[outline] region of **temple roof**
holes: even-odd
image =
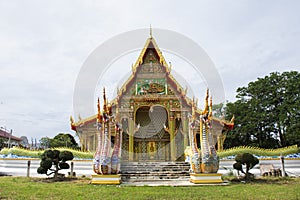
[[[193,100],[186,96],[187,92],[187,90],[182,87],[171,74],[171,70],[172,68],[171,63],[169,66],[167,63],[155,40],[152,36],[151,30],[150,32],[150,37],[147,39],[145,44],[137,60],[133,66],[132,64],[132,72],[128,79],[126,81],[122,86],[117,92],[117,97],[116,97],[111,101],[111,105],[115,105],[119,103],[120,98],[125,94],[127,90],[134,82],[136,78],[137,73],[140,67],[147,62],[146,59],[147,53],[151,50],[154,54],[154,56],[157,62],[158,63],[163,67],[165,72],[166,72],[166,78],[168,82],[172,85],[179,95],[185,102],[189,107],[192,107],[195,103],[196,107],[196,113],[200,114],[203,111],[197,107],[197,103]],[[94,115],[90,117],[85,119],[81,119],[77,122],[76,123],[72,117],[71,118],[70,117],[72,130],[76,130],[76,127],[86,125],[84,124],[92,123],[96,122],[97,115]],[[223,120],[217,119],[213,119],[219,121],[226,124],[231,124]]]
[[[186,96],[187,90],[183,88],[171,74],[172,64],[168,65],[154,38],[153,39],[152,34],[149,35],[151,36],[147,39],[145,44],[137,60],[133,66],[132,67],[132,72],[130,76],[120,89],[118,89],[117,96],[112,102],[112,104],[113,104],[117,103],[118,99],[127,91],[128,85],[129,87],[134,80],[138,71],[138,69],[141,65],[145,63],[145,59],[147,52],[151,49],[153,49],[155,54],[158,58],[159,63],[160,63],[165,70],[167,76],[166,78],[172,83],[179,94],[181,95],[188,105],[192,106],[192,100]]]

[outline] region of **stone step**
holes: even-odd
[[[152,181],[173,180],[188,180],[189,178],[189,170],[190,168],[189,163],[179,162],[122,162],[121,167],[122,181],[128,182],[145,181]]]
[[[137,181],[144,180],[142,181],[153,180],[171,180],[169,179],[176,180],[188,180],[190,178],[189,174],[172,175],[168,174],[156,174],[158,175],[152,174],[154,175],[146,174],[142,174],[138,176],[135,175],[137,174],[122,174],[122,180],[125,181]]]
[[[158,174],[172,174],[170,175],[175,174],[173,175],[182,174],[189,174],[189,171],[168,171],[164,172],[160,171],[140,171],[135,172],[131,171],[133,172],[125,171],[127,172],[121,172],[121,174],[133,174],[137,175],[144,174],[149,174],[151,175],[156,174],[160,175]]]
[[[123,160],[122,165],[147,165],[151,164],[162,165],[170,165],[174,164],[172,165],[183,164],[188,164],[188,163],[180,161],[154,161],[156,162],[152,161],[141,161],[143,162],[137,161],[124,161]]]
[[[189,164],[185,165],[180,164],[176,165],[120,165],[123,167],[147,167],[145,166],[154,167],[171,167],[169,168],[174,167],[176,168],[177,166],[177,168],[180,167],[185,167],[189,166]]]
[[[121,171],[121,174],[141,174],[146,173],[144,174],[149,173],[147,174],[153,173],[168,174],[172,174],[170,173],[176,174],[185,173],[189,173],[189,170],[175,170],[171,171],[169,170],[165,171],[159,170],[142,170],[144,171],[138,170],[140,171],[134,170],[125,170],[127,171],[123,170],[125,171]]]
[[[189,169],[189,165],[188,167],[172,167],[174,168],[170,167],[121,167],[121,171],[128,171],[126,170],[134,171],[132,170],[141,171],[150,171],[154,170],[159,171],[174,171],[187,170]]]

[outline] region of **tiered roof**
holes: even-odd
[[[196,113],[200,114],[202,111],[197,107],[197,103],[193,100],[186,96],[187,91],[181,86],[171,74],[171,72],[172,66],[167,63],[155,40],[152,36],[152,33],[150,33],[150,37],[147,39],[145,44],[137,60],[133,66],[132,67],[132,72],[130,76],[120,89],[118,89],[117,97],[110,102],[113,106],[119,103],[119,101],[129,88],[134,82],[136,78],[139,69],[145,61],[145,57],[148,50],[153,49],[160,63],[164,69],[166,73],[166,78],[169,84],[173,86],[173,87],[176,91],[177,95],[179,94],[179,95],[188,107],[191,107],[196,104]],[[76,127],[85,125],[92,122],[96,122],[97,115],[92,116],[85,119],[81,119],[77,122],[76,123],[72,117],[70,118],[71,122],[71,128],[76,131]],[[223,124],[225,121],[222,120]]]

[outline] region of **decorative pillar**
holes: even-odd
[[[186,148],[189,144],[188,139],[189,141],[188,136],[188,119],[186,115],[186,112],[183,112],[182,115],[182,124],[183,128],[184,140],[184,148]]]
[[[217,145],[218,147],[218,151],[223,151],[223,148],[224,142],[226,138],[226,134],[228,132],[224,132],[226,133],[222,133],[223,134],[219,135],[217,139],[218,139]]]
[[[175,132],[175,123],[174,112],[171,111],[170,114],[169,126],[170,142],[171,158],[172,161],[176,161],[176,149]]]
[[[89,151],[89,147],[87,141],[87,134],[88,134],[86,131],[84,138],[85,150],[88,151]]]
[[[96,151],[97,146],[97,142],[96,139],[97,141],[96,133],[96,131],[93,136],[93,151]]]
[[[131,115],[128,122],[129,126],[129,134],[128,132],[129,138],[129,147],[128,151],[129,157],[129,161],[133,161],[134,151],[134,118],[132,113]]]
[[[223,151],[222,141],[222,137],[220,134],[217,138],[217,150],[219,151]]]

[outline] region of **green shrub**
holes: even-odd
[[[233,168],[239,171],[240,171],[245,174],[245,179],[248,180],[250,175],[249,170],[253,168],[255,165],[259,163],[259,161],[256,157],[249,153],[241,153],[243,154],[238,154],[235,158],[236,163],[233,164]],[[246,172],[244,172],[242,165],[246,165]]]
[[[72,153],[73,152],[67,151],[62,151],[61,153],[60,151],[59,158],[59,159],[63,161],[64,162],[70,160],[72,160],[74,157]]]
[[[47,170],[51,168],[52,166],[52,159],[47,158],[43,160],[41,160],[40,164],[40,168],[41,167]]]
[[[42,167],[38,167],[37,172],[39,174],[46,174],[47,172],[47,170],[46,169]]]
[[[46,150],[44,153],[45,156],[52,159],[54,158],[54,154],[52,150]]]
[[[55,159],[59,158],[60,151],[56,150],[53,150],[53,155],[54,153],[53,158]]]
[[[71,160],[74,158],[72,152],[68,151],[64,151],[60,152],[59,150],[47,150],[42,153],[40,157],[41,159],[40,166],[37,170],[37,173],[41,174],[45,174],[48,176],[52,174],[54,174],[54,179],[57,179],[58,177],[58,171],[62,169],[69,169],[69,164],[64,161]],[[52,166],[54,166],[54,169],[51,169]],[[50,171],[49,173],[47,172]]]
[[[59,167],[62,169],[69,169],[70,167],[68,163],[61,162],[60,164],[59,162]]]

